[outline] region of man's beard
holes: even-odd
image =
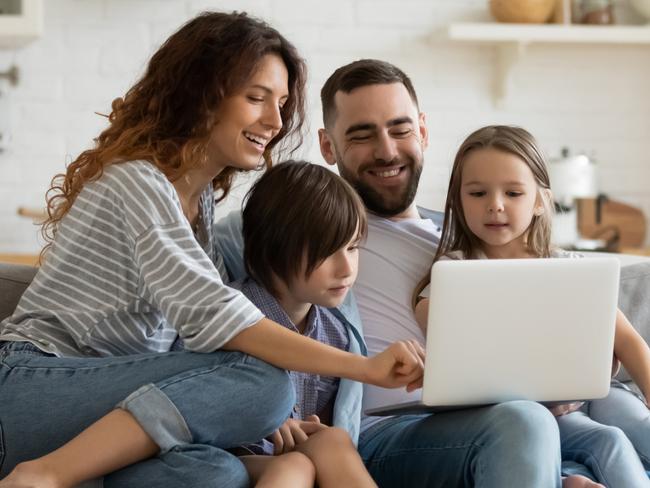
[[[418,164],[414,160],[410,159],[406,167],[410,167],[411,173],[405,187],[400,189],[400,193],[396,196],[392,196],[386,197],[369,185],[360,179],[357,174],[350,172],[341,163],[342,159],[338,157],[339,162],[338,167],[340,175],[355,189],[361,198],[367,210],[377,215],[384,217],[391,217],[400,214],[410,207],[414,200],[416,195],[420,177],[422,170],[422,164]],[[363,173],[365,166],[361,166],[357,173]],[[380,168],[382,166],[377,164],[376,168]],[[392,160],[390,164],[395,163]]]

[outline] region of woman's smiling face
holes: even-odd
[[[215,114],[216,122],[212,132],[208,150],[208,159],[212,165],[220,168],[231,167],[246,170],[255,169],[260,165],[266,146],[278,133],[282,127],[281,109],[288,97],[288,71],[282,59],[277,54],[267,54],[261,60],[257,69],[243,87],[233,94],[224,98]]]

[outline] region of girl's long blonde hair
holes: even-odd
[[[540,257],[549,257],[551,252],[551,223],[553,212],[550,190],[550,180],[544,157],[534,137],[523,128],[511,126],[493,125],[481,128],[469,135],[461,145],[455,157],[450,178],[444,213],[444,219],[440,243],[434,257],[434,263],[443,256],[458,250],[467,259],[477,259],[481,243],[468,226],[463,213],[461,199],[461,188],[463,167],[469,153],[479,149],[494,148],[517,156],[531,169],[538,187],[538,196],[544,207],[544,212],[539,215],[534,215],[526,234],[526,249],[533,255]],[[414,307],[420,294],[429,282],[429,273],[418,284],[415,289],[412,302]]]
[[[288,71],[289,98],[281,109],[282,129],[267,146],[263,159],[268,167],[271,163],[271,151],[282,139],[293,140],[292,151],[301,144],[301,130],[305,117],[305,94],[306,66],[294,46],[270,26],[243,13],[206,12],[192,19],[166,40],[150,60],[145,74],[124,96],[113,101],[108,126],[95,140],[95,147],[81,153],[66,169],[65,173],[55,176],[46,195],[48,218],[43,222],[41,232],[46,242],[41,258],[55,238],[58,224],[70,209],[85,184],[100,177],[107,165],[138,159],[149,161],[156,166],[173,182],[190,169],[205,162],[207,143],[215,123],[214,114],[223,98],[233,93],[249,79],[264,56],[273,53],[281,57]],[[213,180],[213,189],[220,192],[219,201],[227,196],[237,169],[227,168]]]

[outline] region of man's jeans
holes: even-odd
[[[361,434],[358,448],[372,476],[381,487],[452,487],[502,488],[507,487],[552,488],[561,486],[560,467],[560,443],[557,422],[546,408],[534,402],[514,401],[489,407],[427,415],[412,415],[391,418],[374,425]]]
[[[0,343],[0,479],[19,462],[41,456],[57,448],[118,405],[131,413],[161,449],[157,457],[133,465],[106,477],[103,485],[109,487],[204,487],[213,486],[248,487],[248,477],[241,461],[222,449],[257,441],[274,431],[288,416],[294,402],[294,391],[287,373],[243,353],[218,351],[208,354],[177,352],[102,358],[59,358],[43,354],[28,343]]]

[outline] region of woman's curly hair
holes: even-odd
[[[172,182],[205,160],[207,143],[214,123],[214,114],[223,99],[233,93],[249,79],[265,55],[274,53],[283,59],[288,72],[289,97],[281,110],[282,128],[265,150],[264,159],[267,167],[271,165],[271,152],[283,139],[293,152],[302,142],[301,129],[305,119],[305,96],[306,66],[295,47],[276,30],[244,13],[205,12],[190,20],[166,40],[150,60],[144,75],[124,96],[113,101],[108,126],[95,140],[95,147],[83,152],[66,168],[66,172],[55,176],[46,195],[48,218],[43,222],[41,231],[46,243],[41,255],[48,249],[56,235],[58,224],[67,213],[85,184],[100,177],[107,165],[133,160],[146,160],[158,167]],[[220,192],[218,200],[227,197],[237,168],[226,168],[213,181],[214,190]]]

